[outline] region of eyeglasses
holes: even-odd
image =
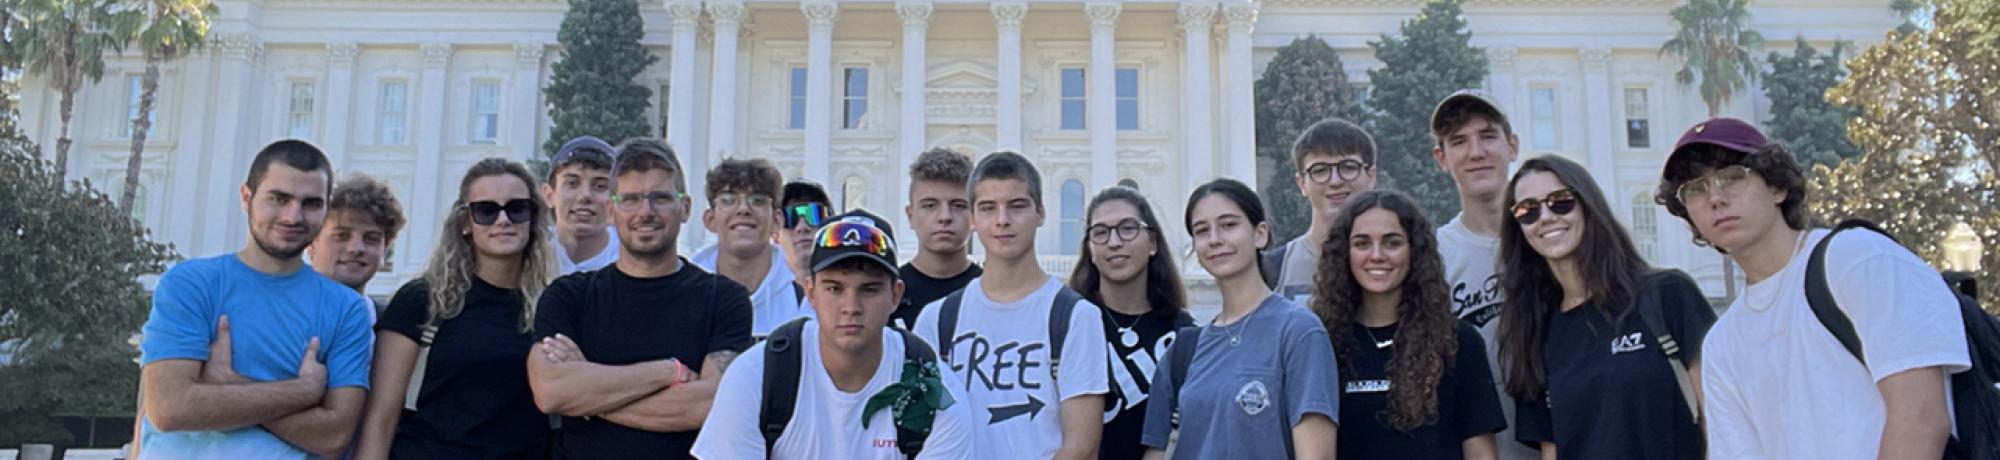
[[[1567,215],[1575,209],[1577,202],[1576,191],[1569,189],[1553,191],[1542,198],[1528,198],[1517,201],[1511,208],[1514,219],[1521,225],[1530,225],[1539,220],[1541,216],[1541,209],[1545,207],[1554,215]]]
[[[1751,174],[1750,168],[1740,165],[1735,165],[1716,170],[1705,176],[1691,179],[1681,184],[1678,188],[1675,195],[1681,202],[1683,206],[1687,203],[1699,200],[1718,190],[1733,192],[1740,183]]]
[[[505,202],[487,201],[477,201],[464,204],[474,224],[481,225],[493,225],[503,211],[510,222],[520,224],[531,223],[535,212],[535,203],[529,199],[513,199]]]
[[[637,212],[644,204],[656,209],[667,209],[676,205],[687,196],[684,192],[672,191],[657,191],[642,193],[627,193],[612,195],[612,201],[619,210],[625,212]]]
[[[747,203],[751,208],[760,209],[767,209],[772,207],[775,199],[769,195],[759,194],[742,195],[734,193],[720,193],[711,198],[715,208],[728,208],[733,207],[740,203]]]
[[[1343,183],[1357,179],[1369,165],[1357,160],[1348,159],[1337,162],[1329,163],[1315,163],[1308,166],[1303,173],[1310,180],[1316,183],[1326,184],[1331,182],[1336,173]]]
[[[871,225],[859,222],[842,221],[832,223],[819,230],[815,243],[815,249],[852,248],[880,256],[889,257],[889,252],[893,246],[886,233]]]
[[[831,211],[825,205],[818,203],[800,203],[793,205],[786,209],[784,216],[784,224],[786,228],[796,228],[802,222],[815,229],[825,225],[832,215]]]
[[[1108,244],[1114,232],[1121,242],[1129,242],[1138,238],[1141,231],[1150,227],[1135,219],[1128,218],[1120,222],[1115,226],[1096,224],[1089,227],[1087,234],[1090,241],[1097,244]]]

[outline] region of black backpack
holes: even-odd
[[[1953,411],[1957,432],[1947,445],[1945,457],[1957,459],[2000,459],[2000,321],[1982,310],[1976,300],[1954,289],[1963,319],[1971,368],[1948,379],[1953,392]],[[1834,227],[1829,234],[1816,245],[1809,259],[1805,290],[1809,305],[1819,321],[1863,366],[1867,364],[1860,340],[1853,324],[1838,306],[1829,288],[1825,273],[1824,258],[1829,243],[1842,231],[1859,228],[1878,233],[1895,241],[1894,236],[1865,220],[1847,220]]]
[[[773,330],[765,343],[765,364],[762,381],[763,397],[760,412],[760,426],[765,442],[767,458],[771,456],[778,440],[794,414],[801,375],[802,360],[800,343],[807,318],[801,317],[788,322]],[[891,328],[902,335],[904,342],[904,360],[922,365],[937,362],[937,355],[929,344],[912,333],[899,328]],[[897,447],[904,455],[914,458],[921,452],[929,433],[912,431],[897,425]]]
[[[1049,348],[1049,369],[1052,379],[1060,380],[1059,373],[1063,348],[1076,304],[1084,299],[1077,291],[1066,287],[1060,287],[1050,309],[1049,330],[1050,343]],[[937,339],[946,345],[942,350],[942,356],[945,361],[950,362],[960,312],[963,299],[964,289],[960,289],[948,295],[942,302],[937,328]]]
[[[1168,377],[1173,386],[1177,396],[1185,389],[1185,381],[1192,358],[1204,327],[1198,324],[1179,328],[1167,356],[1168,361],[1172,364]],[[1174,427],[1179,428],[1179,398],[1177,397],[1173,414],[1170,420]]]

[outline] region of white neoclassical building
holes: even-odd
[[[637,80],[655,92],[647,121],[681,151],[687,167],[700,172],[727,156],[769,157],[790,175],[820,180],[842,206],[863,206],[900,219],[906,195],[906,164],[924,149],[940,146],[978,155],[998,149],[1019,150],[1041,165],[1049,217],[1039,240],[1047,267],[1066,274],[1081,235],[1081,208],[1091,191],[1129,180],[1154,199],[1178,251],[1187,248],[1179,217],[1190,186],[1219,175],[1255,181],[1252,86],[1275,49],[1311,33],[1340,51],[1358,91],[1367,90],[1367,69],[1380,67],[1367,45],[1419,11],[1419,0],[1176,0],[1131,1],[911,0],[641,0],[646,46],[661,58]],[[240,248],[247,232],[235,192],[257,147],[288,136],[311,140],[328,150],[338,170],[373,174],[393,183],[412,220],[370,293],[386,294],[420,270],[463,170],[481,157],[532,158],[551,126],[540,93],[560,55],[555,37],[567,3],[560,0],[221,0],[210,51],[167,66],[142,173],[138,218],[187,256],[207,255]],[[1695,92],[1672,81],[1678,63],[1657,51],[1675,30],[1668,14],[1675,0],[1468,0],[1466,14],[1475,45],[1485,48],[1492,69],[1485,85],[1509,110],[1526,156],[1555,152],[1591,167],[1649,258],[1696,274],[1713,296],[1724,293],[1720,257],[1689,244],[1686,228],[1650,201],[1660,165],[1680,130],[1707,116]],[[78,94],[70,174],[116,189],[122,179],[143,62],[132,53],[110,58],[104,78]],[[1756,27],[1781,51],[1799,36],[1823,48],[1840,39],[1870,45],[1897,23],[1884,0],[1761,0],[1753,6]],[[29,78],[22,103],[24,129],[47,147],[57,138],[57,97],[42,80]],[[1723,113],[1766,120],[1768,103],[1755,83]],[[689,251],[710,240],[696,221],[683,235]],[[1188,264],[1200,298],[1208,295],[1197,269]]]

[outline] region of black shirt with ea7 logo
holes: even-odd
[[[1552,320],[1543,353],[1548,391],[1546,401],[1518,401],[1516,438],[1531,447],[1545,441],[1553,442],[1561,459],[1702,459],[1704,452],[1702,433],[1694,423],[1675,376],[1658,341],[1636,311],[1628,312],[1614,328],[1592,301],[1558,314]],[[1650,297],[1660,303],[1663,322],[1677,340],[1680,352],[1691,368],[1699,362],[1702,339],[1717,316],[1693,281],[1680,272],[1670,272],[1637,294],[1634,303]],[[1631,306],[1619,306],[1612,311],[1630,311]]]

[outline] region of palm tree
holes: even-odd
[[[9,38],[10,46],[20,46],[19,55],[25,62],[28,73],[47,77],[50,82],[61,94],[59,106],[61,125],[56,146],[55,167],[59,175],[65,174],[70,144],[69,129],[73,113],[75,93],[80,90],[86,79],[93,82],[101,79],[104,69],[103,52],[120,50],[136,30],[142,12],[128,8],[117,0],[19,0],[17,12],[23,21],[15,36]]]
[[[160,67],[163,62],[178,59],[199,48],[204,44],[209,28],[209,19],[218,13],[218,8],[209,0],[144,0],[150,6],[149,17],[144,26],[136,35],[137,45],[144,52],[145,63],[137,116],[132,121],[130,151],[119,206],[129,212],[135,199],[145,142],[152,124],[152,113],[160,80]]]
[[[1677,33],[1660,48],[1659,55],[1674,53],[1683,59],[1682,67],[1676,74],[1676,80],[1683,85],[1693,85],[1699,75],[1699,91],[1711,118],[1719,115],[1721,107],[1729,103],[1737,91],[1745,88],[1747,79],[1755,78],[1759,70],[1755,52],[1765,45],[1762,35],[1749,27],[1751,16],[1747,8],[1749,0],[1690,0],[1671,11],[1671,16],[1679,26]]]

